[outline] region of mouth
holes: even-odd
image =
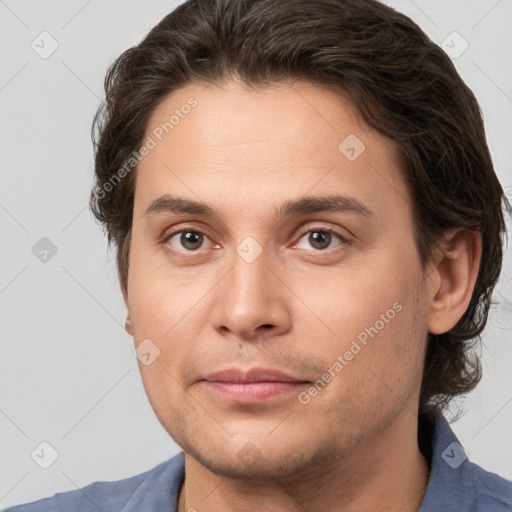
[[[231,368],[210,374],[200,381],[201,384],[206,391],[233,402],[248,404],[259,403],[274,399],[281,398],[297,393],[301,387],[312,384],[308,381],[297,379],[280,371],[266,368],[252,368],[247,371]]]

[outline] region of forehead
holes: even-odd
[[[395,146],[392,142],[364,123],[357,111],[347,99],[333,92],[305,83],[279,83],[255,91],[233,80],[219,85],[191,84],[175,91],[165,98],[149,118],[144,141],[151,141],[152,148],[138,164],[135,204],[142,208],[157,197],[167,193],[193,198],[230,198],[230,205],[255,213],[254,208],[276,208],[279,204],[274,199],[336,192],[368,200],[379,208],[408,207],[408,193],[398,169]]]

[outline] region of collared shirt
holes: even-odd
[[[425,496],[418,512],[512,512],[512,482],[485,470],[468,460],[466,454],[445,418],[439,414],[424,438],[427,455],[430,460],[430,474]],[[30,503],[9,508],[4,512],[99,512],[176,512],[179,493],[185,477],[184,454],[180,453],[150,470],[132,477],[112,482],[95,482],[81,489],[58,493],[53,496]]]

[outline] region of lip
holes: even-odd
[[[210,381],[230,383],[250,383],[273,382],[305,382],[298,379],[296,379],[285,373],[274,369],[255,367],[245,371],[235,368],[230,368],[216,372],[207,375],[203,380]]]
[[[231,368],[209,374],[200,382],[206,390],[234,402],[247,404],[258,403],[285,396],[297,392],[300,387],[310,383],[307,381],[297,379],[283,372],[277,370],[265,368],[252,368],[246,371],[235,368]]]

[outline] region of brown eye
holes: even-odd
[[[331,229],[311,229],[302,235],[297,246],[298,248],[307,250],[312,248],[321,251],[332,248],[331,244],[336,238],[340,241],[334,247],[348,243],[348,240],[340,234]],[[301,242],[304,238],[309,247],[304,246],[300,246]]]
[[[331,242],[332,237],[330,233],[318,231],[314,231],[309,234],[308,241],[315,249],[323,249],[328,248]]]
[[[205,239],[205,235],[199,232],[190,230],[183,230],[175,233],[170,236],[167,240],[172,246],[178,250],[194,251],[200,249]],[[175,242],[178,246],[174,245]],[[173,239],[175,241],[173,244]]]

